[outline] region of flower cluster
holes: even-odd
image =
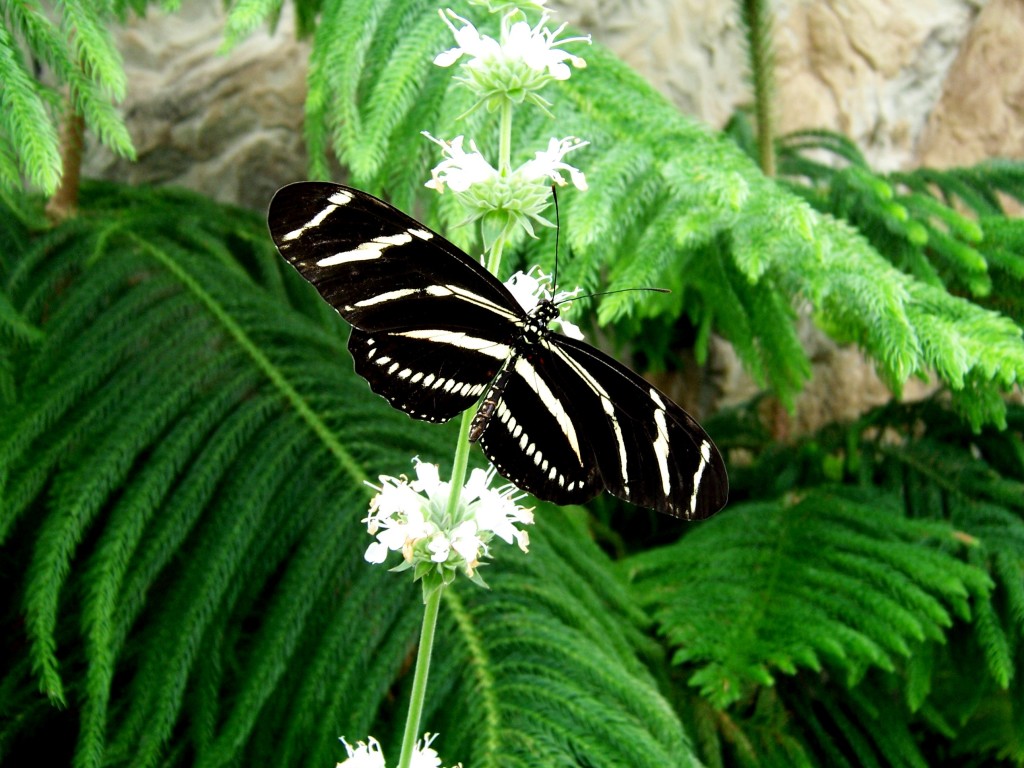
[[[438,466],[420,461],[414,460],[416,480],[381,475],[377,494],[371,502],[369,516],[363,520],[376,540],[366,549],[365,558],[370,563],[383,563],[390,551],[401,551],[404,562],[393,570],[414,568],[417,579],[430,576],[441,584],[449,584],[460,571],[482,586],[478,570],[481,558],[489,556],[489,544],[495,536],[510,544],[514,541],[524,551],[528,549],[529,534],[515,525],[533,523],[532,509],[520,507],[516,502],[523,496],[510,484],[494,488],[489,487],[496,474],[494,469],[472,471],[454,510],[448,511],[450,484],[439,479]]]
[[[471,140],[468,153],[464,147],[465,139],[461,135],[449,142],[434,137],[424,131],[425,136],[440,146],[444,158],[432,171],[432,178],[424,185],[442,193],[446,186],[459,195],[460,200],[469,213],[470,222],[498,211],[533,236],[533,222],[549,227],[554,225],[541,214],[551,204],[550,184],[567,184],[563,172],[567,173],[573,185],[582,191],[588,189],[584,173],[562,160],[569,153],[590,143],[573,137],[561,139],[551,138],[546,150],[536,152],[534,157],[509,173],[503,174],[491,165]]]
[[[435,57],[434,63],[443,67],[450,67],[465,55],[468,59],[463,69],[464,74],[460,79],[478,95],[477,105],[484,104],[491,111],[498,109],[506,100],[515,103],[530,102],[546,111],[551,104],[537,92],[552,80],[566,80],[572,74],[567,61],[577,68],[586,67],[584,59],[555,47],[574,42],[590,42],[590,36],[558,39],[566,25],[562,25],[553,31],[545,28],[549,15],[545,12],[533,28],[525,21],[511,21],[522,12],[513,8],[502,17],[499,40],[480,33],[471,22],[450,10],[440,12],[442,18],[452,31],[457,45]],[[458,21],[462,26],[456,27],[452,21]]]
[[[530,103],[552,117],[551,104],[539,92],[550,83],[568,80],[573,69],[586,67],[585,60],[559,46],[575,43],[590,43],[590,36],[562,37],[566,24],[551,30],[545,26],[551,18],[542,1],[527,5],[540,13],[539,21],[531,27],[522,9],[497,0],[477,0],[493,11],[502,12],[498,39],[482,34],[471,22],[450,9],[439,14],[452,33],[457,45],[435,56],[434,63],[445,68],[461,63],[458,79],[477,96],[469,112],[483,105],[490,111],[501,111],[498,164],[494,165],[486,159],[472,140],[467,152],[463,135],[448,141],[424,134],[442,148],[443,160],[433,170],[427,186],[440,192],[451,188],[469,214],[469,221],[480,221],[487,250],[499,242],[510,242],[525,233],[534,236],[533,225],[554,226],[541,213],[551,204],[550,184],[566,185],[565,173],[578,189],[587,190],[584,173],[564,161],[565,155],[589,144],[575,137],[551,138],[546,149],[535,153],[534,157],[513,170],[511,163],[511,107]]]
[[[367,742],[359,741],[354,749],[343,737],[341,740],[345,747],[348,757],[345,761],[336,764],[336,768],[385,768],[386,764],[380,744],[372,735]],[[412,754],[411,768],[441,768],[441,761],[436,751],[430,746],[438,734],[426,733],[423,739],[417,741]],[[462,768],[460,763],[451,768]]]

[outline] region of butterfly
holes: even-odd
[[[332,183],[300,182],[279,189],[270,205],[268,219],[271,235],[281,254],[352,327],[348,344],[356,369],[373,391],[415,419],[443,423],[480,402],[469,436],[505,478],[537,498],[563,504],[586,502],[604,490],[626,501],[680,518],[703,520],[726,504],[729,483],[721,455],[702,427],[662,392],[600,350],[548,328],[560,312],[552,300],[542,300],[527,313],[504,284],[452,243],[387,203],[367,193]]]

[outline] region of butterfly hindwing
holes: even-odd
[[[587,421],[586,403],[575,399],[558,384],[567,378],[555,372],[563,364],[539,344],[535,352],[519,355],[510,361],[503,387],[494,412],[481,433],[479,441],[482,450],[502,475],[519,487],[541,498],[561,504],[582,503],[594,497],[603,488],[594,457],[591,428],[593,423]]]
[[[467,338],[459,332],[452,333],[435,329],[408,331],[418,335],[408,336],[402,331],[367,332],[353,327],[348,346],[353,355],[356,372],[368,381],[372,390],[383,396],[395,407],[418,419],[434,422],[445,422],[477,402],[507,356],[507,346],[498,344],[480,351],[454,347],[460,354],[443,353],[445,343],[439,338],[463,344]],[[493,355],[503,351],[505,356],[497,360]]]
[[[581,503],[604,489],[632,503],[686,519],[705,519],[724,505],[727,495],[726,472],[719,453],[702,428],[672,400],[620,363],[586,344],[553,333],[542,341],[535,356],[515,360],[500,403],[480,439],[481,448],[503,475],[538,497],[564,503]]]
[[[710,438],[695,420],[667,396],[644,379],[614,359],[587,344],[562,336],[555,336],[551,338],[554,354],[564,360],[583,383],[597,392],[605,428],[595,425],[592,430],[595,456],[603,484],[610,493],[635,504],[687,519],[704,519],[725,505],[728,493],[727,473],[722,458]]]

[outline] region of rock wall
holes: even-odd
[[[940,97],[930,112],[915,160],[920,164],[939,167],[970,165],[989,157],[1024,157],[1024,2],[1020,0],[990,0],[971,27],[943,84]]]
[[[131,163],[90,142],[83,169],[86,175],[138,183],[172,184],[194,189],[223,202],[235,203],[254,209],[264,209],[277,187],[305,176],[306,160],[302,132],[308,42],[296,42],[292,15],[286,10],[275,33],[260,30],[227,54],[220,53],[224,16],[220,3],[184,0],[179,11],[169,14],[152,9],[146,17],[134,19],[117,32],[128,78],[128,94],[123,110],[139,159]]]
[[[778,35],[779,127],[781,132],[821,126],[845,133],[867,149],[873,164],[886,171],[915,165],[921,133],[940,95],[952,64],[971,29],[982,2],[967,0],[856,0],[823,0],[816,2],[791,3],[782,16]]]

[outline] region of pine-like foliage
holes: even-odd
[[[576,134],[592,144],[572,157],[588,174],[589,191],[569,196],[562,207],[564,253],[558,270],[563,283],[611,289],[662,286],[673,290],[672,296],[654,300],[640,291],[605,297],[597,311],[598,321],[636,323],[655,317],[664,329],[683,319],[695,330],[697,358],[703,360],[712,328],[729,339],[754,378],[772,388],[789,403],[809,375],[810,363],[797,337],[795,307],[809,307],[820,325],[836,338],[860,344],[895,391],[911,376],[937,373],[952,390],[963,391],[973,423],[1000,422],[1004,411],[999,394],[1024,376],[1024,348],[1019,327],[1012,319],[948,292],[943,285],[897,268],[846,222],[815,212],[807,201],[769,180],[731,141],[686,118],[613,55],[598,45],[575,49],[589,64],[560,86],[553,121],[537,113],[517,118],[514,143],[527,159],[553,135]],[[457,121],[470,105],[468,92],[453,80],[451,71],[432,65],[433,56],[453,44],[432,0],[326,0],[301,6],[320,11],[310,64],[306,127],[314,177],[327,177],[330,151],[350,170],[352,182],[411,211],[436,159],[433,145],[419,135],[424,129],[439,137],[472,136],[486,152],[495,135],[493,118],[479,112]],[[472,233],[456,228],[462,217],[447,196],[432,196],[425,215],[458,244],[472,248]],[[525,261],[550,266],[554,249],[548,234],[525,245]],[[494,21],[459,8],[491,35]],[[238,27],[251,28],[253,3]]]
[[[997,759],[1024,766],[1024,530],[1024,408],[1010,409],[1008,430],[974,434],[941,405],[884,408],[845,430],[834,427],[796,447],[770,446],[751,465],[732,473],[736,494],[780,499],[735,505],[672,545],[625,562],[643,605],[653,612],[671,648],[680,682],[700,692],[689,697],[690,725],[699,738],[704,761],[713,765],[839,765],[918,766]]]
[[[412,454],[436,458],[440,428],[412,423],[370,393],[348,366],[339,319],[272,254],[261,219],[187,195],[89,187],[83,214],[52,231],[38,226],[38,208],[5,209],[1,221],[3,428],[0,432],[0,520],[5,646],[0,702],[0,760],[104,765],[322,765],[342,757],[336,736],[381,736],[393,754],[408,680],[407,660],[418,624],[418,590],[362,562],[366,476],[404,471]],[[924,765],[995,756],[1022,764],[1024,609],[1024,411],[1010,409],[1008,430],[974,435],[937,405],[914,409],[894,408],[791,449],[770,447],[733,473],[736,500],[729,510],[670,545],[614,566],[571,514],[543,508],[530,555],[504,554],[488,578],[494,589],[459,588],[447,598],[427,714],[442,752],[476,765],[652,766],[709,765]],[[723,423],[712,427],[722,446],[758,444]],[[648,611],[662,635],[651,640]]]
[[[274,253],[262,219],[190,195],[89,186],[81,215],[53,230],[38,228],[38,208],[3,209],[0,218],[2,425],[0,429],[0,550],[5,644],[0,692],[0,762],[86,766],[330,765],[344,756],[337,736],[387,738],[402,713],[391,710],[392,688],[403,685],[420,615],[418,588],[363,561],[368,476],[407,471],[412,455],[444,460],[445,428],[416,423],[385,405],[351,370],[342,322]],[[446,739],[437,745],[474,765],[687,766],[693,758],[680,723],[639,658],[653,651],[642,632],[645,622],[583,530],[554,511],[543,513],[530,557],[508,556],[492,592],[460,588],[448,598],[450,624],[433,678],[437,687],[435,729],[445,725]]]
[[[1002,311],[1019,323],[1024,322],[1024,306],[1015,288],[1024,277],[1024,228],[1020,219],[1007,216],[1006,200],[1024,201],[1024,164],[1003,160],[986,161],[974,167],[940,170],[921,168],[910,171],[883,174],[873,171],[860,151],[847,137],[827,131],[800,131],[780,139],[781,171],[793,187],[817,208],[838,215],[856,225],[896,266],[925,282],[971,298],[981,304]]]
[[[818,209],[850,222],[897,268],[929,287],[967,298],[974,304],[1004,314],[1020,327],[1024,321],[1024,308],[1020,288],[1024,275],[1024,220],[1007,215],[1006,200],[1024,203],[1024,163],[1002,160],[987,161],[973,167],[939,170],[926,168],[885,174],[872,170],[861,152],[847,137],[828,131],[801,131],[783,137],[778,141],[779,172],[784,183]],[[991,412],[1001,410],[994,391],[978,383],[977,371],[961,378],[936,360],[940,373],[951,386],[957,407],[976,427],[988,419]],[[751,154],[757,151],[739,114],[729,130]],[[967,345],[966,337],[981,329],[964,316],[952,328],[946,323],[942,334],[954,329]],[[1003,343],[984,332],[977,340],[984,346]],[[1009,340],[1011,345],[1020,347],[1020,340]]]
[[[343,755],[335,737],[379,736],[394,754],[419,609],[416,589],[362,562],[367,477],[405,472],[412,454],[435,460],[445,432],[395,414],[350,371],[341,322],[274,255],[261,219],[186,195],[92,186],[83,191],[83,214],[53,230],[42,224],[38,206],[9,195],[0,210],[0,550],[4,643],[0,692],[0,762],[88,765],[329,765]],[[833,765],[917,765],[995,760],[1024,764],[1024,441],[1021,409],[1010,408],[1004,431],[971,433],[944,407],[884,411],[796,446],[761,449],[749,430],[710,427],[723,449],[746,448],[753,461],[730,466],[735,490],[732,509],[674,543],[615,565],[570,511],[541,509],[530,555],[501,555],[487,592],[459,587],[447,596],[427,717],[442,754],[474,766]],[[809,373],[794,330],[795,307],[810,307],[822,328],[867,350],[894,389],[910,375],[937,372],[976,427],[1007,416],[1001,390],[1021,381],[1019,231],[1001,212],[996,190],[1019,197],[1019,167],[1009,165],[884,180],[860,167],[784,165],[788,189],[765,178],[735,145],[685,119],[602,48],[594,47],[558,105],[557,122],[535,117],[517,123],[517,147],[544,146],[550,133],[576,133],[593,142],[585,166],[592,190],[565,201],[565,282],[675,288],[664,304],[635,293],[608,298],[600,318],[690,322],[702,352],[712,328],[730,337],[749,369],[788,400]],[[306,125],[318,174],[331,151],[351,168],[355,182],[410,209],[435,157],[417,132],[474,135],[486,148],[488,117],[455,122],[469,104],[430,59],[451,43],[433,5],[418,0],[298,1],[303,30],[316,28]],[[23,79],[3,92],[2,179],[46,167],[47,153],[25,154],[49,93],[25,80],[21,50],[59,49],[31,0],[2,0],[5,67]],[[99,10],[68,2],[67,23],[84,37],[68,60],[81,78],[112,65]],[[227,45],[282,9],[279,0],[240,0],[232,8]],[[548,234],[524,247],[524,258],[546,264],[554,251]],[[452,225],[458,219],[446,196],[426,212]],[[783,163],[807,159],[796,144]],[[96,6],[116,15],[126,3]]]
[[[126,96],[126,76],[110,30],[111,21],[125,18],[129,12],[143,13],[148,0],[109,0],[105,2],[66,0],[46,8],[37,0],[0,0],[0,181],[0,193],[21,187],[22,177],[49,194],[56,188],[62,173],[58,129],[67,106],[84,119],[85,125],[111,150],[125,157],[134,157],[134,149],[123,121],[113,104]],[[169,8],[178,4],[173,0],[164,0],[163,5]]]

